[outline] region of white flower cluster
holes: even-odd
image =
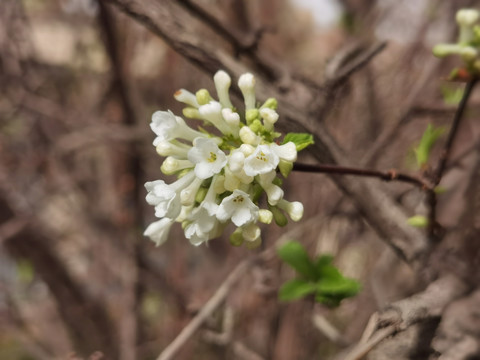
[[[166,241],[173,222],[180,222],[188,239],[192,244],[197,245],[219,236],[228,224],[233,223],[237,228],[230,237],[231,244],[238,245],[245,243],[251,248],[261,244],[261,231],[256,222],[269,223],[274,219],[280,225],[286,224],[285,212],[294,221],[299,221],[303,214],[303,205],[299,202],[289,202],[283,198],[284,193],[280,186],[282,181],[277,176],[277,169],[286,177],[297,157],[296,145],[291,141],[279,146],[274,140],[281,135],[274,131],[274,125],[280,116],[276,113],[277,101],[271,98],[257,108],[255,93],[255,77],[248,72],[239,77],[238,85],[244,97],[245,111],[240,113],[232,105],[229,95],[231,78],[225,71],[218,71],[213,78],[219,101],[213,99],[205,88],[195,94],[183,89],[175,92],[175,98],[188,106],[182,111],[185,117],[204,121],[203,127],[213,126],[217,129],[214,135],[203,128],[195,130],[188,126],[183,119],[168,111],[156,111],[152,117],[151,128],[157,136],[153,143],[159,155],[166,157],[161,167],[162,172],[167,175],[177,175],[178,180],[170,184],[158,180],[146,183],[147,202],[155,207],[155,215],[159,220],[149,225],[144,234],[149,237],[158,245]],[[259,201],[263,192],[267,195],[268,209],[259,209]]]

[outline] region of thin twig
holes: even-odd
[[[423,189],[427,189],[431,187],[428,183],[417,177],[397,172],[396,170],[390,170],[385,172],[376,170],[339,166],[341,165],[333,165],[319,164],[313,165],[307,164],[295,163],[293,169],[294,171],[316,173],[323,173],[343,175],[352,175],[364,177],[371,177],[378,178],[385,181],[398,181],[413,184]]]
[[[451,154],[451,150],[458,131],[458,129],[471,94],[477,82],[477,78],[474,78],[467,83],[467,84],[463,95],[454,117],[453,122],[448,135],[447,140],[442,151],[438,166],[436,170],[434,175],[434,179],[435,185],[439,184],[441,180],[448,160]]]
[[[346,66],[332,79],[328,81],[325,87],[333,89],[340,85],[354,73],[358,70],[362,68],[369,63],[371,59],[384,50],[387,44],[386,42],[381,42],[371,46],[369,49],[357,57],[350,63]]]
[[[478,79],[474,78],[467,83],[464,93],[454,116],[453,121],[444,146],[437,166],[432,178],[434,187],[440,183],[445,171],[447,163],[451,155],[452,147],[458,132],[459,126],[461,121],[469,99]],[[427,193],[427,202],[429,206],[428,219],[428,226],[427,230],[429,239],[431,242],[438,240],[438,236],[436,219],[437,195],[433,189],[429,189]]]
[[[249,258],[239,263],[217,290],[215,293],[199,312],[180,333],[164,350],[158,357],[157,360],[166,360],[173,359],[181,348],[192,336],[220,305],[223,302],[230,290],[245,273],[256,257],[252,258]]]

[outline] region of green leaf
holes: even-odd
[[[300,274],[307,279],[314,281],[318,279],[316,270],[315,266],[310,259],[305,249],[299,242],[292,241],[287,243],[281,247],[277,250],[279,257],[293,268]]]
[[[316,301],[331,306],[338,306],[341,301],[345,298],[354,296],[360,291],[361,287],[360,283],[354,279],[345,277],[332,263],[333,257],[329,255],[323,255],[317,259],[316,264],[317,276],[318,274]]]
[[[463,97],[464,89],[461,87],[456,86],[442,85],[441,90],[444,102],[447,105],[458,105]]]
[[[359,292],[361,287],[359,283],[355,279],[348,278],[341,276],[341,278],[333,279],[328,279],[320,280],[317,284],[317,289],[320,294],[327,295],[340,296],[343,298],[350,297],[355,295]]]
[[[428,220],[425,216],[421,215],[416,215],[407,219],[407,224],[409,224],[411,226],[419,228],[424,228],[428,226]]]
[[[299,279],[294,279],[283,284],[279,291],[279,299],[282,301],[289,301],[296,300],[305,296],[311,294],[315,293],[316,289],[316,284]]]
[[[415,149],[415,152],[418,166],[421,167],[428,162],[431,150],[440,136],[444,133],[445,129],[442,127],[435,128],[432,124],[429,124],[422,137],[419,144]]]
[[[282,144],[285,144],[289,142],[293,142],[296,146],[296,150],[299,151],[314,143],[313,137],[311,134],[305,133],[290,133],[286,134],[283,140]]]

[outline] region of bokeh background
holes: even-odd
[[[231,247],[227,238],[211,241],[207,246],[191,247],[179,228],[172,231],[169,241],[157,249],[141,232],[154,219],[153,209],[144,202],[144,182],[162,178],[149,124],[153,111],[170,109],[180,115],[182,107],[172,99],[175,90],[208,88],[214,94],[212,77],[177,53],[163,40],[107,2],[90,0],[1,0],[0,5],[0,359],[80,359],[95,358],[116,359],[155,359],[201,308],[240,260],[274,246],[279,239],[299,239],[312,254],[331,253],[344,273],[359,280],[364,286],[360,296],[344,301],[338,309],[329,309],[309,301],[282,303],[277,300],[278,286],[295,275],[274,256],[253,265],[230,291],[225,302],[190,340],[185,343],[178,359],[331,359],[360,337],[370,315],[389,302],[403,298],[419,289],[415,273],[381,242],[346,195],[325,175],[293,173],[284,185],[288,199],[301,201],[305,207],[304,219],[280,229],[275,225],[262,227],[264,245],[258,250]],[[323,84],[329,73],[374,43],[388,41],[387,48],[351,77],[336,92],[328,115],[321,119],[353,163],[385,170],[417,171],[412,151],[428,123],[448,125],[459,100],[459,84],[444,81],[456,60],[439,60],[430,55],[433,44],[455,40],[454,11],[475,2],[364,0],[293,1],[281,0],[196,0],[197,5],[228,22],[233,29],[246,37],[262,29],[258,47],[283,64],[286,70],[309,82]],[[439,220],[445,227],[456,227],[466,203],[465,194],[480,129],[469,116],[454,150],[453,169],[442,184],[449,190],[440,200]],[[412,215],[424,212],[422,192],[404,184],[385,184],[372,178]],[[233,51],[217,33],[199,22],[198,30],[205,42]],[[302,163],[315,163],[306,150],[299,158]],[[392,137],[379,137],[390,127],[395,129]],[[471,114],[476,115],[478,96],[474,96]],[[250,59],[237,55],[248,64]]]

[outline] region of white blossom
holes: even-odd
[[[249,223],[257,221],[259,208],[251,200],[248,194],[243,191],[236,189],[231,195],[224,198],[218,208],[217,215],[218,220],[224,222],[230,219],[237,226],[242,226]]]
[[[151,129],[157,136],[153,143],[155,147],[162,141],[166,141],[179,138],[191,141],[197,137],[207,137],[207,135],[193,129],[188,126],[183,119],[175,115],[170,111],[157,111],[152,116],[152,120],[150,124]]]
[[[195,173],[198,178],[205,179],[212,177],[214,174],[218,174],[227,163],[227,158],[224,152],[218,148],[217,144],[210,139],[200,138],[196,138],[193,143],[194,145],[188,152],[188,160],[195,164]]]
[[[279,162],[279,158],[277,154],[271,150],[270,146],[266,145],[259,145],[252,154],[245,159],[245,163],[244,170],[247,175],[251,176],[255,176],[259,174],[264,174],[276,169]]]
[[[148,237],[158,246],[164,243],[168,238],[169,232],[172,225],[174,221],[168,218],[164,218],[150,224],[144,232],[144,236]]]

